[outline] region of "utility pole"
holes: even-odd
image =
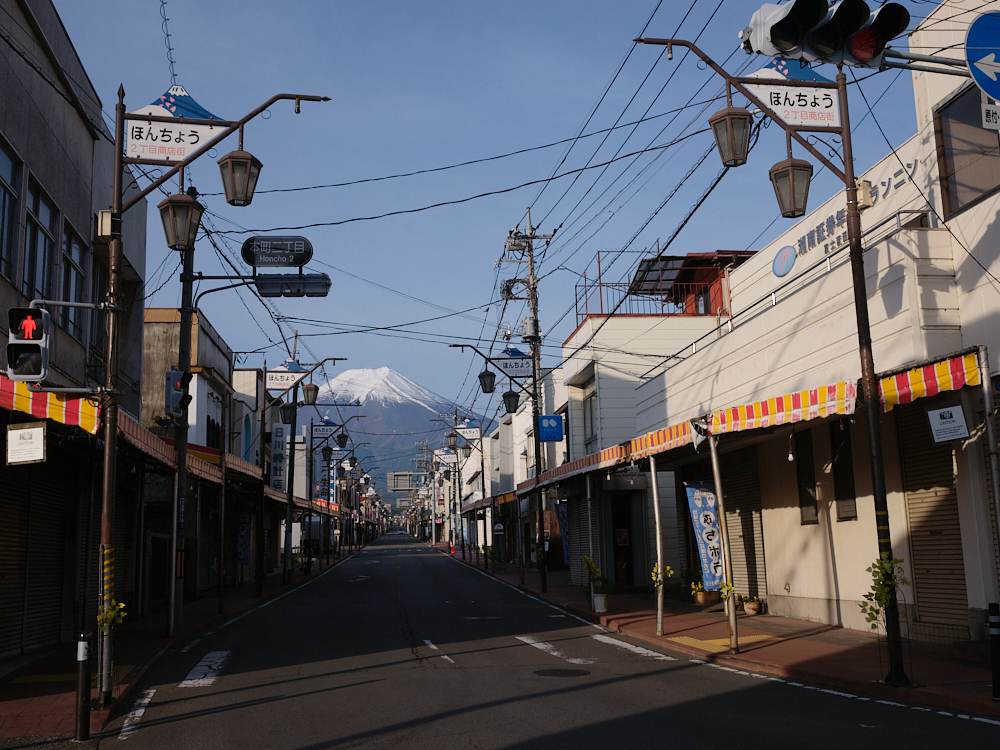
[[[546,235],[536,234],[531,222],[529,206],[527,210],[526,233],[521,233],[515,228],[508,236],[505,246],[507,253],[523,250],[523,257],[512,260],[519,263],[527,263],[528,273],[526,278],[507,280],[501,293],[504,299],[518,299],[512,295],[512,286],[518,282],[525,287],[531,315],[522,322],[522,341],[531,345],[532,367],[532,405],[535,483],[534,495],[537,521],[536,550],[542,592],[547,592],[547,576],[544,541],[544,505],[542,491],[537,485],[542,472],[542,463],[540,433],[540,349],[541,341],[538,310],[537,283],[533,242],[540,239],[550,240],[555,236],[555,232]]]

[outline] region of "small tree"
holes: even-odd
[[[872,575],[872,584],[870,590],[862,596],[866,600],[859,604],[860,608],[872,630],[877,630],[881,624],[884,629],[885,621],[885,611],[889,604],[892,593],[898,590],[900,586],[911,586],[910,582],[903,577],[902,559],[890,557],[889,553],[884,553],[865,570]]]

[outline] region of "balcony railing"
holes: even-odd
[[[653,293],[636,293],[633,282],[589,282],[585,280],[576,285],[576,319],[578,327],[588,316],[619,315],[715,315],[721,306],[721,285],[717,282],[672,283]]]

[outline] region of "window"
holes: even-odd
[[[33,181],[29,184],[25,244],[25,256],[22,293],[30,299],[44,299],[48,297],[56,240],[56,211],[54,206],[44,195]]]
[[[583,387],[583,437],[585,442],[589,443],[597,438],[598,424],[597,406],[596,379],[591,378]]]
[[[970,87],[936,111],[935,121],[943,199],[946,219],[962,209],[973,204],[1000,186],[1000,136],[997,131],[982,128],[982,97],[977,86]]]
[[[804,525],[818,523],[817,500],[812,435],[810,430],[805,430],[794,435],[795,448],[795,463],[797,476],[800,512],[800,522]]]
[[[838,521],[857,520],[853,462],[850,435],[850,423],[843,421],[831,422],[829,426],[831,451],[831,461]]]
[[[63,268],[62,301],[79,302],[84,302],[85,258],[86,251],[82,241],[68,226],[64,234],[63,253]],[[60,312],[61,324],[65,330],[78,340],[82,340],[82,330],[83,310],[79,308],[62,307]]]
[[[0,144],[0,273],[9,279],[13,279],[16,248],[15,247],[18,217],[17,204],[17,189],[19,181],[18,177],[19,171],[17,161],[13,156],[4,146]]]

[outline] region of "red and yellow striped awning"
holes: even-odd
[[[852,381],[843,381],[814,389],[799,391],[777,397],[716,411],[712,414],[710,432],[716,434],[761,428],[809,420],[839,414],[854,414],[856,402],[856,383]]]
[[[963,355],[916,368],[881,379],[879,383],[879,395],[883,413],[890,411],[898,404],[908,404],[919,398],[932,396],[942,392],[957,390],[966,385],[977,386],[981,384],[976,354],[971,352]]]
[[[96,400],[54,393],[37,393],[28,390],[26,383],[13,381],[0,374],[0,408],[21,412],[40,418],[47,418],[66,425],[77,426],[91,434],[97,434],[101,425],[99,404]]]
[[[692,441],[692,429],[690,423],[686,421],[679,424],[664,428],[633,439],[630,444],[630,452],[633,459],[645,457],[688,444]]]

